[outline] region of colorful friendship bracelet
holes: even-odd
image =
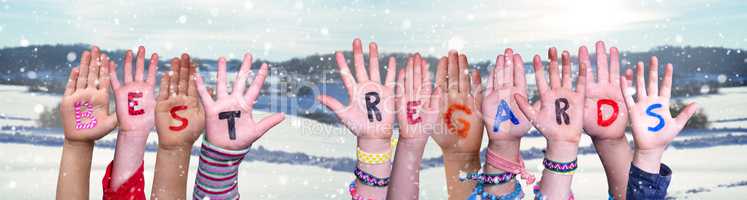
[[[369,198],[367,199],[361,196],[357,193],[357,191],[355,183],[357,181],[352,181],[348,188],[349,192],[350,195],[352,200],[373,200],[373,198]]]
[[[462,181],[474,181],[481,184],[488,185],[499,185],[504,184],[512,180],[513,180],[516,175],[516,174],[510,172],[506,172],[498,174],[492,174],[472,172],[467,174],[466,177],[460,177],[459,179]]]
[[[369,153],[364,151],[359,147],[358,146],[356,155],[359,162],[366,164],[376,165],[381,164],[385,164],[391,161],[392,156],[392,152],[391,150],[384,153]],[[395,148],[397,143],[397,139],[393,138],[391,141],[390,145],[391,149]]]
[[[374,177],[376,176],[367,173],[363,171],[358,168],[354,171],[354,173],[357,179],[361,181],[363,184],[376,187],[387,187],[390,181],[390,177],[382,178]]]
[[[523,198],[524,194],[522,190],[521,184],[517,181],[514,186],[514,191],[508,194],[498,196],[485,191],[484,192],[483,185],[483,184],[478,182],[475,187],[474,191],[471,194],[467,199],[470,200],[519,200]]]
[[[572,160],[574,161],[568,162],[558,162],[550,160],[546,158],[544,158],[543,162],[544,168],[553,173],[565,175],[573,175],[578,166],[577,165],[577,159]]]
[[[535,182],[535,177],[530,173],[526,170],[525,165],[520,153],[518,156],[519,163],[516,163],[508,160],[501,157],[497,154],[488,149],[486,155],[486,162],[490,165],[501,170],[509,172],[520,175],[522,179],[526,181],[527,184],[531,184]]]

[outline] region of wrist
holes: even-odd
[[[556,141],[548,141],[546,150],[545,154],[545,158],[557,162],[568,162],[576,160],[577,156],[578,146],[578,142]]]
[[[660,149],[646,149],[644,150],[640,149],[636,149],[634,156],[633,163],[636,167],[640,168],[640,169],[653,174],[659,173],[660,164],[661,162],[661,158],[665,149],[664,148]]]
[[[391,139],[389,138],[363,138],[359,137],[357,140],[357,145],[362,151],[370,153],[382,153],[389,152],[391,149]]]
[[[92,151],[94,147],[94,142],[92,141],[77,141],[73,140],[65,139],[64,138],[63,149],[70,151],[81,152],[92,152]]]
[[[502,158],[512,162],[518,163],[522,161],[519,160],[520,150],[520,140],[491,140],[488,144],[488,148],[489,150]],[[484,171],[487,173],[501,173],[506,171],[494,167],[486,162],[485,164]]]
[[[627,137],[623,134],[618,137],[604,138],[600,137],[596,137],[592,136],[591,138],[593,143],[599,143],[612,144],[627,143]]]

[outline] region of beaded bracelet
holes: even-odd
[[[539,183],[538,183],[533,186],[533,192],[535,195],[535,196],[534,200],[545,200],[546,198],[541,192]],[[569,195],[568,200],[575,200],[575,198],[573,194],[573,192],[569,192]]]
[[[574,160],[570,162],[558,162],[550,160],[546,158],[543,161],[544,168],[553,173],[564,175],[573,175],[578,166],[577,165],[577,159]]]
[[[519,200],[523,198],[524,194],[522,191],[522,188],[519,182],[517,182],[519,181],[515,182],[514,191],[508,194],[497,196],[488,192],[484,191],[483,186],[483,184],[478,182],[475,187],[474,191],[471,194],[467,199],[470,200]]]
[[[357,179],[361,181],[363,184],[376,187],[385,187],[389,185],[390,179],[389,177],[383,178],[379,178],[367,173],[363,171],[358,168],[354,171],[354,173]]]
[[[352,200],[373,200],[373,198],[369,198],[367,199],[361,196],[357,193],[356,184],[355,186],[355,181],[352,181],[350,185],[349,186],[349,191]]]
[[[504,184],[512,180],[513,180],[516,175],[516,174],[508,172],[506,172],[498,174],[492,174],[472,172],[463,177],[458,178],[462,181],[473,181],[486,185],[497,185]]]
[[[356,153],[357,158],[359,162],[366,164],[376,165],[379,164],[384,164],[390,161],[391,161],[392,154],[391,150],[384,153],[369,153],[364,151],[359,147],[358,146]],[[395,148],[398,140],[394,137],[391,141],[390,145],[391,149]]]

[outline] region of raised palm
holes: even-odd
[[[401,69],[398,74],[397,95],[398,93],[397,106],[397,117],[400,128],[400,137],[405,138],[426,138],[435,131],[435,125],[438,120],[439,114],[439,102],[441,93],[439,88],[434,92],[430,74],[427,62],[421,58],[420,54],[416,54],[408,59],[406,69]]]
[[[439,62],[437,72],[437,86],[442,90],[441,92],[447,95],[442,95],[440,111],[443,113],[438,120],[437,130],[432,136],[437,143],[441,148],[443,152],[470,153],[474,153],[479,151],[482,140],[483,126],[480,107],[482,104],[482,87],[479,72],[475,70],[471,74],[471,79],[467,74],[468,68],[467,57],[455,51],[450,51],[448,57],[442,57]]]
[[[145,50],[144,46],[140,46],[137,53],[135,75],[134,80],[132,74],[132,52],[128,50],[124,59],[124,85],[121,85],[116,75],[116,65],[110,69],[112,86],[114,90],[117,115],[119,119],[119,129],[126,133],[134,132],[147,135],[150,129],[154,124],[154,119],[155,97],[154,93],[155,79],[157,69],[158,55],[154,53],[151,57],[148,69],[148,77],[144,80]]]
[[[93,46],[91,52],[86,51],[82,53],[81,61],[79,66],[71,70],[69,79],[64,94],[60,103],[60,112],[66,140],[85,142],[92,142],[101,138],[112,131],[117,126],[117,119],[115,115],[109,114],[109,90],[110,86],[109,69],[114,63],[105,54],[101,54],[98,47]]]
[[[231,94],[227,94],[226,62],[225,58],[218,59],[217,86],[217,100],[214,101],[205,86],[201,76],[197,76],[196,86],[205,110],[206,130],[206,137],[209,142],[220,147],[228,149],[236,150],[248,148],[258,139],[271,128],[283,121],[284,117],[284,113],[276,113],[258,122],[254,121],[252,113],[254,104],[259,94],[266,77],[268,76],[268,68],[267,64],[262,64],[256,76],[249,89],[245,93],[246,83],[252,63],[252,58],[251,54],[247,53],[236,77]],[[230,131],[232,127],[234,131]]]
[[[171,62],[172,70],[170,75],[164,75],[161,80],[160,90],[156,106],[156,126],[159,137],[159,145],[162,147],[177,147],[186,145],[190,147],[201,134],[205,126],[205,115],[197,93],[194,77],[196,66],[192,65],[189,55],[183,54],[181,59],[174,58]]]
[[[356,75],[354,79],[344,56],[341,51],[336,53],[336,58],[339,72],[345,87],[348,93],[349,104],[346,106],[333,97],[325,95],[320,95],[317,99],[335,113],[345,126],[349,128],[353,133],[360,138],[375,139],[388,139],[391,137],[395,111],[394,89],[395,85],[395,73],[396,69],[394,57],[389,59],[389,64],[384,85],[382,85],[379,72],[378,55],[377,45],[374,43],[369,44],[369,70],[367,71],[365,67],[361,41],[356,38],[353,43],[353,55]]]
[[[582,63],[579,69],[579,76],[575,92],[572,87],[570,54],[565,50],[562,55],[562,63],[563,67],[561,80],[558,65],[558,57],[556,48],[551,48],[549,51],[550,64],[549,69],[549,74],[550,84],[549,89],[544,76],[544,70],[539,56],[535,55],[533,62],[537,84],[538,92],[540,97],[539,108],[530,106],[524,96],[516,95],[515,96],[520,108],[537,129],[545,136],[548,141],[554,141],[575,143],[579,143],[582,126],[583,109],[584,101],[585,76],[587,66]]]
[[[616,139],[624,136],[628,120],[627,113],[627,108],[623,105],[624,101],[620,83],[620,70],[619,51],[614,47],[610,49],[610,58],[608,63],[605,44],[601,41],[596,43],[597,71],[597,79],[595,82],[592,74],[588,75],[586,79],[586,98],[585,102],[583,126],[586,133],[595,138],[600,139]],[[587,66],[591,66],[588,51],[584,46],[579,52],[579,62],[583,63]]]
[[[488,135],[491,140],[518,139],[527,133],[531,126],[529,121],[519,109],[517,104],[512,95],[518,94],[523,96],[527,96],[527,89],[523,62],[519,54],[513,54],[512,49],[506,49],[504,55],[498,56],[495,67],[488,82],[487,93],[482,104],[482,108],[483,118]],[[495,125],[498,121],[498,126]]]
[[[658,84],[658,58],[652,57],[650,62],[649,71],[648,89],[645,88],[644,73],[644,63],[638,62],[636,70],[636,91],[637,101],[633,101],[633,93],[625,93],[625,101],[630,113],[633,135],[637,150],[654,150],[663,151],[666,147],[683,128],[689,119],[697,111],[697,105],[693,103],[684,108],[682,112],[674,119],[669,110],[672,80],[673,68],[672,64],[667,64],[665,68],[665,73],[660,91]],[[620,84],[627,85],[628,80],[624,78],[620,78]]]

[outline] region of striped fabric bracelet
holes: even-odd
[[[205,140],[203,140],[199,158],[199,164],[194,187],[193,199],[201,200],[202,199],[239,199],[238,184],[238,172],[239,166],[243,159],[249,148],[238,150],[227,150],[212,144]]]
[[[558,162],[550,160],[546,158],[544,158],[543,163],[544,167],[549,171],[556,174],[567,175],[573,175],[578,166],[577,164],[577,160],[575,160],[568,162]]]

